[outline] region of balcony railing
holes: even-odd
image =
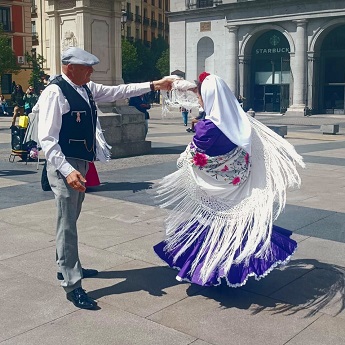
[[[150,21],[149,22],[149,18],[145,17],[144,16],[143,23],[145,25],[149,25]]]
[[[157,20],[151,19],[151,27],[156,28],[157,26]]]
[[[190,0],[188,1],[187,2],[187,9],[192,9],[201,8],[212,7],[217,5],[222,4],[222,0]]]
[[[137,23],[141,23],[142,21],[142,16],[137,14],[135,16],[135,22]]]
[[[32,5],[31,8],[31,15],[33,16],[37,16],[37,6],[36,5]]]
[[[162,30],[163,30],[164,26],[164,23],[159,21],[158,24],[158,28]]]
[[[37,45],[39,44],[38,37],[38,33],[36,32],[32,32],[32,45]]]

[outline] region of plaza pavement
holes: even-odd
[[[84,267],[97,269],[101,271],[97,277],[83,280],[83,286],[98,302],[100,309],[95,311],[79,310],[66,300],[63,290],[56,279],[55,262],[55,207],[52,192],[42,192],[40,185],[41,164],[37,172],[35,162],[24,163],[16,159],[13,164],[8,161],[10,150],[10,118],[0,116],[0,345],[58,344],[71,345],[250,345],[345,345],[345,217],[344,206],[345,184],[345,117],[325,115],[298,118],[258,114],[256,118],[268,124],[288,124],[287,138],[304,157],[308,168],[300,170],[302,181],[302,189],[289,192],[285,211],[275,223],[294,231],[293,238],[299,242],[299,248],[287,267],[276,269],[260,282],[251,280],[242,288],[232,289],[225,286],[206,288],[175,281],[176,272],[157,259],[151,247],[163,238],[163,222],[166,212],[156,207],[151,188],[163,176],[175,170],[177,157],[192,136],[186,132],[179,114],[174,111],[162,119],[160,106],[152,108],[148,139],[152,141],[152,151],[149,155],[112,160],[107,166],[96,163],[102,185],[88,191],[79,222],[80,256]],[[322,123],[340,123],[340,133],[336,135],[323,135],[319,130]]]

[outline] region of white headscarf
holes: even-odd
[[[208,75],[203,81],[201,87],[201,94],[204,104],[204,109],[206,113],[206,118],[212,121],[223,133],[232,142],[242,148],[251,155],[251,125],[247,116],[230,89],[223,79],[215,75]]]

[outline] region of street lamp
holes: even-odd
[[[121,13],[121,29],[124,33],[123,36],[125,36],[125,25],[127,21],[127,12],[124,10],[122,10]]]

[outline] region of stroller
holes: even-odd
[[[36,160],[37,158],[37,171],[39,166],[39,154],[40,148],[38,142],[37,132],[38,120],[38,114],[30,113],[29,116],[29,120],[27,128],[16,126],[11,126],[11,144],[12,150],[8,160],[13,163],[16,156],[17,156],[27,163],[30,158]]]

